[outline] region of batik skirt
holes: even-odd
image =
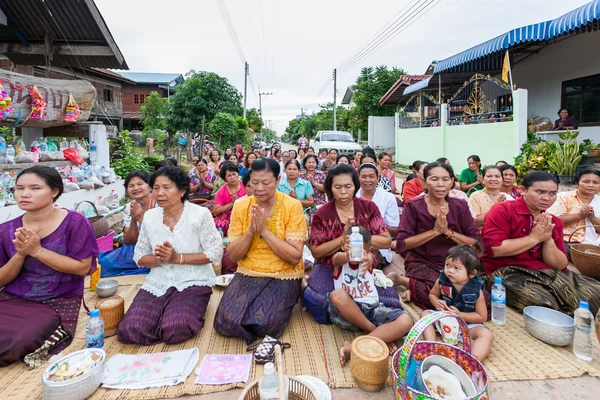
[[[59,298],[41,301],[25,300],[0,291],[0,367],[9,365],[16,361],[20,360],[26,355],[32,353],[44,344],[45,340],[49,339],[56,329],[61,325],[73,335],[76,329],[82,299],[82,295],[69,298]],[[49,351],[50,354],[57,354],[68,346],[72,342],[72,337]]]
[[[215,330],[223,336],[241,338],[249,344],[253,342],[259,337],[269,336],[279,338],[287,326],[288,321],[300,295],[301,279],[286,280],[271,278],[263,278],[246,276],[238,273],[234,277],[226,289],[217,311],[215,319]]]
[[[132,304],[120,323],[118,329],[118,341],[128,344],[151,345],[160,343],[173,344],[181,343],[196,336],[204,325],[204,317],[212,291],[211,287],[203,286],[191,286],[179,292],[175,287],[170,287],[164,295],[158,297],[142,289],[138,293],[134,299]]]
[[[527,306],[539,306],[551,308],[572,316],[580,300],[588,302],[592,313],[596,315],[600,306],[600,281],[580,275],[571,271],[557,271],[550,269],[531,269],[510,266],[499,269],[484,279],[487,287],[492,288],[494,277],[501,277],[506,291],[507,305],[515,308],[520,312]]]

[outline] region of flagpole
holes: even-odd
[[[512,69],[510,61],[509,51],[507,49],[506,51],[506,56],[508,60],[508,68],[510,84],[511,90],[511,94],[514,90],[514,88],[512,76]]]

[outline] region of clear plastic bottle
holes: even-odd
[[[100,315],[100,310],[96,309],[92,309],[90,315],[90,319],[86,325],[86,348],[103,348],[104,344],[104,322]]]
[[[47,151],[48,147],[46,139],[42,137],[39,142],[39,150],[42,151]]]
[[[219,233],[221,237],[221,243],[224,244],[224,236],[223,229],[219,227],[218,230]]]
[[[32,143],[30,148],[31,150],[31,152],[36,152],[40,151],[40,144],[35,138]]]
[[[66,138],[63,137],[60,143],[60,151],[63,151],[69,148],[69,145]]]
[[[259,384],[259,394],[260,400],[275,399],[279,399],[278,388],[278,378],[275,372],[274,363],[266,363],[264,367],[264,376],[260,379]]]
[[[356,226],[352,228],[352,232],[350,236],[350,244],[351,248],[350,255],[350,261],[357,262],[361,262],[363,255],[363,237],[360,233],[360,228]]]
[[[502,283],[502,278],[498,277],[494,277],[494,283],[491,290],[492,304],[492,312],[491,321],[499,325],[503,325],[506,324],[506,292],[504,287]]]
[[[69,144],[69,148],[71,148],[76,149],[77,147],[77,142],[74,138],[73,140],[71,140]]]
[[[15,150],[13,146],[9,144],[6,150],[6,156],[11,163],[14,162],[15,156]]]
[[[16,145],[15,151],[16,155],[20,155],[25,149],[25,145],[22,139],[19,139],[19,140]]]
[[[593,357],[593,338],[594,330],[593,326],[594,322],[594,318],[589,308],[589,304],[584,301],[579,301],[579,308],[575,310],[574,316],[575,324],[575,333],[573,343],[573,352],[576,357],[586,361],[592,361]]]
[[[90,164],[92,165],[96,164],[98,159],[97,156],[97,149],[96,144],[94,139],[92,139],[90,148],[89,152]]]
[[[1,133],[0,136],[0,157],[6,157],[6,153],[7,149],[6,145],[6,141],[3,137]]]

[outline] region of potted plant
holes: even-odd
[[[590,139],[584,139],[580,145],[580,149],[582,158],[580,164],[580,165],[585,166],[590,166],[594,164],[597,155],[591,153],[595,146]]]
[[[595,157],[595,161],[596,163],[600,163],[600,143],[598,144],[596,144],[595,147],[590,150],[590,155],[592,155]]]
[[[578,132],[574,133],[569,130],[559,133],[558,135],[562,142],[559,142],[549,160],[548,159],[548,164],[552,172],[558,175],[559,180],[561,184],[572,184],[574,181],[574,173],[582,158],[580,151],[579,145],[576,139],[579,133]]]

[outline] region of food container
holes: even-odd
[[[556,346],[566,346],[572,343],[575,331],[575,323],[573,318],[561,312],[549,308],[536,306],[529,306],[524,308],[523,313],[525,327],[530,334],[540,340],[548,344]]]
[[[389,349],[385,342],[378,338],[371,336],[360,336],[353,340],[351,347],[350,370],[359,388],[371,392],[376,392],[383,389],[389,375],[388,363],[389,355]]]
[[[105,298],[110,297],[116,294],[118,290],[119,285],[118,281],[113,279],[104,280],[97,283],[96,288],[96,293],[98,297]]]
[[[74,352],[60,359],[48,367],[44,372],[42,376],[43,395],[46,400],[84,400],[93,394],[101,384],[104,372],[106,357],[105,352],[101,349],[86,349]],[[93,352],[101,356],[93,368],[84,374],[75,378],[64,381],[56,382],[50,381],[48,378],[62,362],[68,360],[71,365],[84,357],[86,352]]]
[[[104,323],[104,336],[107,337],[113,336],[117,334],[118,326],[124,315],[124,299],[119,296],[113,296],[108,298],[101,300],[96,303],[95,308],[100,310],[100,315]]]
[[[460,366],[446,357],[435,355],[426,358],[421,365],[421,378],[432,366],[436,366],[440,368],[445,372],[450,374],[457,378],[462,388],[463,393],[467,395],[467,397],[472,397],[476,395],[476,390],[474,385],[470,378]],[[426,384],[425,383],[425,388],[429,389]]]

